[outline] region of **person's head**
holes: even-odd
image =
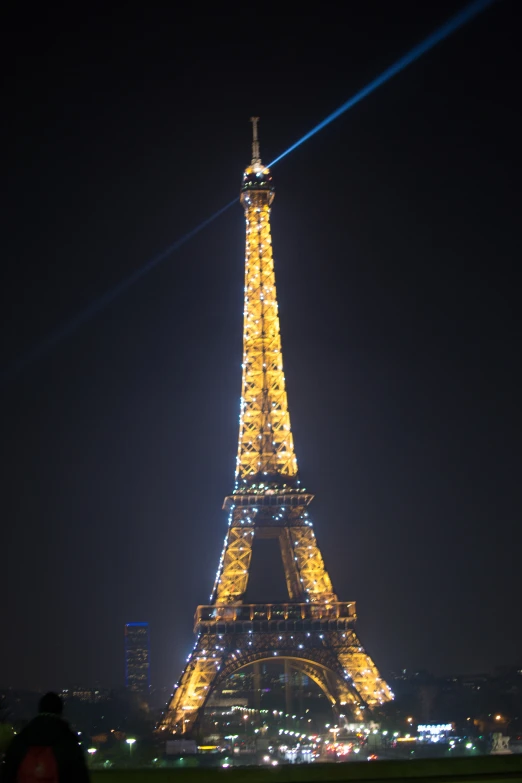
[[[63,703],[61,698],[54,692],[49,692],[42,696],[39,702],[39,713],[50,713],[59,716],[62,714],[63,708]]]

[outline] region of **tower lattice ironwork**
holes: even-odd
[[[322,558],[307,508],[314,497],[300,483],[292,435],[284,376],[270,227],[270,208],[275,195],[270,170],[261,163],[257,130],[258,118],[253,118],[252,161],[244,173],[240,196],[246,219],[246,240],[242,388],[235,488],[225,499],[223,508],[229,511],[228,528],[209,604],[197,608],[195,619],[196,641],[159,728],[180,735],[191,730],[212,693],[234,672],[252,663],[278,658],[291,660],[293,667],[305,673],[322,688],[334,709],[350,712],[357,719],[364,719],[365,711],[394,697],[355,633],[355,602],[339,602]],[[244,604],[253,547],[255,538],[278,538],[289,597],[287,604]]]

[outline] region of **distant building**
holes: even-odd
[[[133,691],[142,695],[149,695],[150,689],[150,654],[149,631],[149,624],[145,622],[134,622],[125,624],[125,664],[126,686],[129,690]]]
[[[107,689],[97,689],[80,686],[74,686],[71,688],[63,689],[61,692],[61,696],[64,701],[75,699],[83,702],[94,703],[104,702],[110,699],[113,695],[111,690]]]

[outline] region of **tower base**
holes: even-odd
[[[186,734],[194,728],[212,692],[221,686],[235,672],[251,664],[264,661],[290,660],[293,668],[305,674],[320,687],[337,713],[349,713],[354,720],[364,720],[365,711],[393,698],[388,686],[381,678],[373,662],[364,650],[354,630],[355,603],[336,602],[329,604],[295,603],[275,604],[210,605],[198,607],[195,620],[196,644],[159,728],[171,734]]]

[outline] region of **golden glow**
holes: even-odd
[[[159,728],[181,735],[191,730],[213,689],[240,668],[279,656],[317,683],[335,709],[348,705],[357,721],[365,720],[369,709],[394,697],[355,634],[355,603],[339,603],[324,563],[306,508],[314,497],[299,486],[284,376],[270,228],[270,207],[274,196],[268,169],[261,165],[257,135],[257,121],[254,117],[253,164],[246,169],[241,199],[246,215],[246,242],[242,390],[235,492],[224,500],[229,513],[228,528],[209,604],[196,609],[196,642]],[[287,604],[244,604],[255,536],[279,540],[289,599]]]
[[[236,480],[251,479],[257,475],[275,475],[293,477],[298,473],[291,429],[284,375],[270,227],[270,202],[273,194],[268,191],[251,191],[242,198],[246,219],[246,251],[245,268],[242,390],[238,452],[236,470]],[[253,173],[250,166],[245,173]]]
[[[283,552],[283,561],[285,565],[285,572],[290,594],[296,601],[298,595],[291,595],[295,591],[290,591],[291,575],[295,574],[294,579],[300,587],[299,593],[304,592],[309,601],[330,604],[338,600],[333,591],[332,583],[328,573],[325,568],[323,559],[316,540],[315,534],[311,526],[285,528],[286,537],[290,554],[287,565]]]
[[[358,641],[358,646],[354,644],[347,648],[342,648],[338,654],[341,664],[367,705],[371,707],[393,699],[393,695],[387,683],[380,677],[379,672],[374,662]]]
[[[224,551],[222,571],[218,579],[216,597],[216,604],[234,604],[242,601],[247,586],[254,534],[254,527],[230,526]]]

